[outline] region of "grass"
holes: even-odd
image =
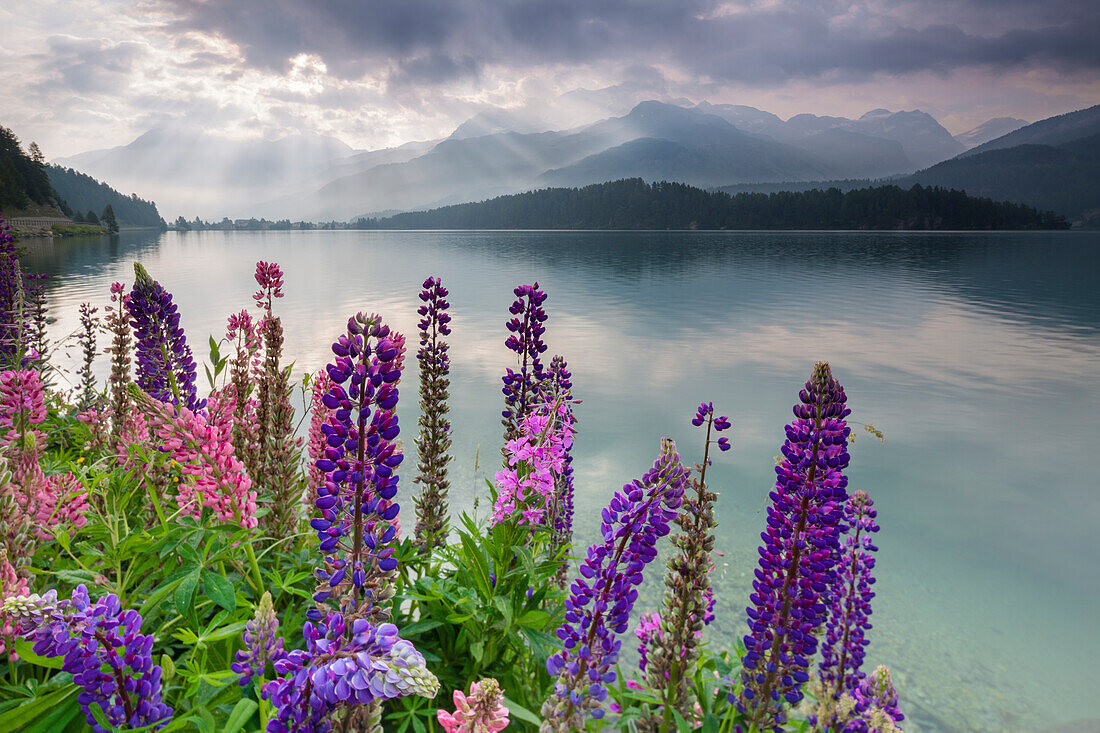
[[[89,224],[71,224],[69,225],[52,225],[51,228],[54,234],[64,236],[87,235],[100,235],[108,233],[106,228],[102,226]]]

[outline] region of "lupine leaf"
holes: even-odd
[[[230,612],[234,611],[236,607],[236,597],[232,584],[224,577],[210,570],[203,570],[202,575],[205,594],[218,605]]]

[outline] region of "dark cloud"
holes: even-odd
[[[834,0],[791,0],[758,8],[751,1],[731,8],[717,0],[496,0],[401,0],[164,0],[178,15],[171,28],[216,34],[239,44],[250,65],[283,70],[299,52],[321,55],[331,73],[348,79],[384,75],[393,84],[435,84],[476,77],[487,64],[521,69],[541,65],[579,66],[602,61],[624,66],[654,64],[711,80],[764,85],[799,79],[849,80],[880,73],[947,72],[964,67],[987,66],[997,69],[1039,66],[1070,72],[1100,68],[1100,17],[1093,0],[1056,0],[1040,3],[1017,0],[886,0],[856,4]]]

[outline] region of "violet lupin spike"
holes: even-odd
[[[618,637],[627,630],[631,611],[637,599],[644,568],[657,556],[656,541],[667,534],[682,502],[688,475],[671,440],[662,440],[661,455],[644,477],[624,486],[602,512],[601,532],[604,539],[590,546],[565,605],[565,620],[556,633],[565,648],[547,659],[547,671],[558,678],[552,695],[542,706],[543,722],[539,730],[545,733],[562,733],[573,730],[583,730],[585,717],[603,718],[602,702],[607,696],[607,685],[617,678],[613,668],[622,645]]]
[[[849,414],[844,390],[832,375],[827,363],[818,363],[793,410],[796,419],[786,427],[787,439],[781,449],[785,459],[776,467],[777,481],[770,498],[759,563],[747,613],[751,633],[744,637],[746,653],[742,661],[742,694],[733,699],[746,723],[763,730],[780,730],[785,721],[784,706],[797,704],[803,698],[802,687],[808,680],[807,668],[818,647],[814,631],[823,624],[826,609],[822,599],[834,577],[847,483],[843,471],[848,465],[847,440],[850,430],[843,419]]]
[[[73,674],[73,682],[82,688],[76,697],[88,724],[95,733],[106,733],[92,712],[92,706],[98,706],[111,729],[152,727],[155,731],[169,722],[173,711],[161,701],[161,667],[152,662],[153,636],[141,634],[142,617],[132,609],[122,609],[116,595],[109,594],[92,603],[84,585],[79,585],[73,592],[70,600],[58,602],[54,590],[42,596],[7,599],[2,611],[22,627],[36,654],[45,657],[63,657],[62,670]]]
[[[259,676],[262,680],[266,664],[278,662],[285,654],[283,647],[283,638],[278,636],[279,623],[274,611],[270,592],[265,591],[257,607],[253,618],[248,621],[243,636],[245,649],[236,652],[234,662],[230,664],[231,670],[241,675],[239,683],[242,687],[248,685],[253,676]]]
[[[428,277],[419,296],[423,303],[419,308],[420,347],[417,353],[419,367],[421,414],[419,420],[420,431],[416,441],[418,457],[418,476],[413,480],[421,486],[421,492],[416,501],[416,523],[414,534],[416,544],[425,551],[445,543],[447,534],[447,498],[449,486],[447,467],[450,462],[451,428],[448,418],[449,370],[448,343],[442,338],[450,335],[448,291],[443,285],[440,278]]]
[[[888,668],[880,665],[853,690],[843,695],[839,706],[843,717],[847,721],[842,729],[844,733],[902,733],[901,723],[905,718],[899,706],[899,697]]]
[[[303,631],[307,648],[289,652],[275,663],[275,670],[280,676],[264,685],[262,694],[276,707],[276,715],[268,722],[267,731],[271,733],[321,733],[330,730],[329,716],[341,708],[350,708],[349,716],[357,710],[376,707],[383,701],[415,694],[430,698],[438,694],[439,682],[426,667],[424,658],[409,642],[399,637],[397,627],[387,622],[375,626],[360,617],[348,624],[341,613],[330,613],[323,620],[306,622]]]
[[[875,581],[872,572],[876,562],[871,553],[878,551],[870,536],[880,529],[876,522],[877,512],[869,495],[863,491],[855,491],[845,504],[845,520],[848,530],[834,580],[829,590],[831,600],[818,673],[821,688],[818,692],[819,706],[818,719],[830,725],[835,724],[835,707],[844,692],[855,690],[866,675],[861,669],[867,643],[866,631],[870,629],[871,601],[875,595],[871,588]]]
[[[333,344],[334,360],[326,369],[332,387],[321,396],[316,418],[326,418],[317,432],[324,437],[323,452],[314,465],[323,477],[315,503],[318,514],[310,523],[321,541],[325,567],[317,571],[316,607],[309,610],[302,632],[307,648],[290,652],[274,664],[278,677],[265,684],[261,693],[275,705],[278,714],[267,725],[269,733],[328,731],[330,714],[348,707],[346,723],[358,730],[381,733],[381,701],[413,694],[434,697],[440,683],[426,668],[423,656],[407,641],[398,638],[396,626],[383,622],[389,613],[383,604],[393,596],[392,578],[398,564],[391,544],[397,534],[396,469],[402,458],[397,439],[399,429],[395,412],[404,354],[404,338],[381,323],[380,317],[358,314],[349,319],[346,333]],[[328,613],[327,603],[339,609]],[[311,451],[321,447],[311,440]]]
[[[513,291],[517,298],[509,308],[512,317],[506,324],[511,334],[505,342],[507,347],[519,355],[520,369],[518,373],[509,368],[502,380],[504,384],[502,389],[505,399],[505,408],[502,412],[505,441],[518,437],[520,421],[539,400],[537,393],[539,385],[547,376],[539,357],[547,348],[542,340],[547,315],[542,306],[548,296],[536,284],[517,286]]]
[[[134,263],[135,283],[125,302],[130,316],[135,338],[135,352],[137,363],[136,382],[146,393],[160,401],[194,410],[202,409],[206,401],[198,399],[196,389],[196,365],[180,324],[180,315],[170,293],[154,280],[140,263]]]
[[[396,411],[400,375],[401,347],[379,316],[358,314],[348,320],[347,333],[331,346],[336,359],[326,369],[334,384],[321,401],[333,414],[321,429],[326,438],[325,455],[315,463],[326,479],[317,490],[316,508],[320,513],[309,522],[318,535],[321,550],[325,555],[325,567],[317,571],[319,583],[314,600],[325,604],[336,591],[340,593],[333,600],[344,612],[364,615],[378,622],[386,617],[382,604],[394,594],[390,580],[397,567],[393,545],[398,530],[393,523],[400,509],[394,501],[398,480],[396,469],[404,457],[396,440],[400,432]],[[310,610],[311,619],[319,620],[319,611]]]
[[[659,631],[646,635],[649,644],[643,669],[647,683],[661,697],[666,727],[674,726],[673,713],[678,712],[688,720],[693,714],[688,682],[699,652],[704,627],[708,622],[708,604],[713,602],[710,577],[715,536],[714,503],[717,497],[707,486],[706,477],[712,444],[724,452],[729,446],[728,438],[719,438],[715,435],[730,428],[731,424],[726,416],[715,416],[713,403],[702,403],[691,423],[697,427],[706,426],[703,460],[689,484],[694,491],[687,494],[676,519],[681,531],[672,539],[677,551],[667,564],[663,608],[658,616]]]

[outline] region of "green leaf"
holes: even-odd
[[[75,698],[78,691],[77,686],[70,684],[64,688],[21,704],[12,710],[0,715],[0,730],[7,731],[18,731],[60,706],[64,705],[71,698]]]
[[[181,616],[188,617],[200,578],[200,568],[196,566],[191,573],[183,578],[176,590],[174,597],[174,603],[177,610]]]
[[[63,657],[44,657],[37,654],[33,651],[33,646],[31,642],[24,638],[16,638],[14,642],[14,648],[16,652],[22,660],[38,666],[53,669],[61,669],[64,661]]]
[[[460,537],[463,548],[463,553],[470,564],[475,580],[482,595],[489,598],[492,594],[492,586],[489,574],[489,568],[480,548],[471,536],[465,533],[460,533]]]
[[[402,637],[414,636],[442,625],[443,622],[436,620],[420,620],[402,627]]]
[[[240,635],[246,626],[246,622],[241,621],[218,628],[208,633],[204,633],[201,638],[205,641],[215,641]]]
[[[475,661],[480,662],[484,655],[484,645],[482,641],[477,641],[470,644],[470,651]]]
[[[176,673],[175,665],[173,660],[168,654],[162,654],[160,661],[162,669],[162,678],[165,683],[170,682],[174,677]]]
[[[541,718],[512,700],[505,696],[503,699],[504,705],[509,709],[509,715],[523,721],[537,726],[541,724],[542,720]]]
[[[493,601],[494,605],[500,613],[504,616],[506,628],[511,626],[513,617],[512,607],[507,598],[500,596],[494,596]]]
[[[92,574],[86,571],[80,570],[60,570],[53,572],[54,577],[67,583],[76,585],[83,584],[91,586],[96,585]]]
[[[243,728],[258,708],[257,702],[247,698],[242,698],[234,707],[220,733],[236,733]]]
[[[204,570],[201,574],[206,595],[218,605],[231,612],[236,609],[236,597],[232,584],[224,577],[210,570]]]
[[[105,714],[100,704],[96,703],[88,706],[89,711],[98,724],[105,730],[112,730],[112,726],[107,719]]]

